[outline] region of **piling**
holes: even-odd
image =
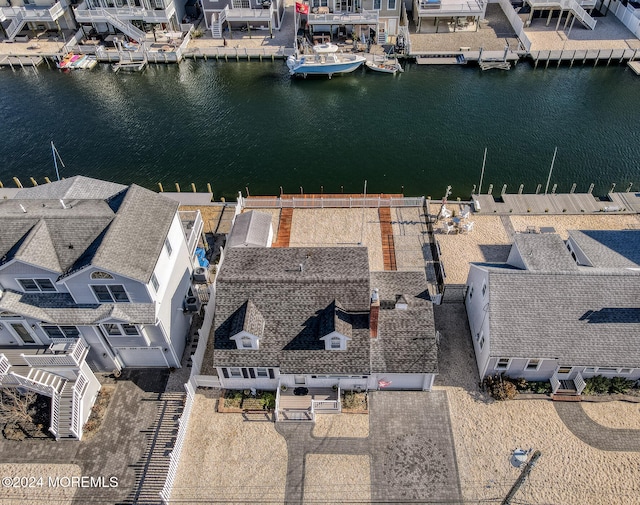
[[[524,187],[524,184],[520,184],[518,191],[518,194],[521,195],[523,191]]]
[[[194,183],[191,183],[192,192],[194,193],[198,192],[196,190],[196,187]]]
[[[207,191],[212,194],[213,194],[212,187],[210,183],[207,183]]]
[[[541,188],[541,184],[538,184],[536,190],[535,195],[536,193],[536,195],[540,193]]]
[[[49,178],[45,176],[44,179],[47,184],[51,183],[50,179]]]
[[[23,188],[23,187],[20,181],[17,177],[13,177],[13,180],[17,187],[21,189]]]
[[[591,183],[587,192],[587,194],[592,194],[594,188],[594,184],[592,183]]]
[[[555,194],[557,188],[557,184],[554,184],[552,187],[551,194]]]
[[[161,192],[165,192],[164,191],[162,183],[158,182],[159,191]]]
[[[4,188],[4,186],[2,182],[0,180],[0,188]]]
[[[34,187],[38,185],[37,181],[32,177],[30,177],[30,180],[32,184]]]
[[[576,187],[576,183],[573,183],[572,185],[569,193],[572,194],[575,192]]]
[[[488,190],[487,194],[490,195],[492,194],[493,186],[493,184],[490,184],[488,188]]]
[[[175,185],[176,191],[177,192],[179,193],[180,191],[180,187],[178,183],[176,181]]]
[[[627,194],[628,193],[630,192],[633,185],[633,182],[630,182],[626,190]]]
[[[609,193],[614,193],[615,187],[616,187],[616,183],[612,183]]]
[[[506,193],[507,185],[508,184],[504,184],[501,191],[501,196],[505,194]]]

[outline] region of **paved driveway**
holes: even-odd
[[[286,504],[303,503],[305,479],[305,457],[312,454],[355,455],[369,455],[371,463],[372,502],[402,504],[400,503],[431,502],[456,503],[461,502],[461,496],[449,415],[449,409],[446,392],[370,392],[369,436],[365,438],[349,438],[313,437],[311,424],[302,423],[276,423],[276,429],[287,441],[288,461],[286,492]]]

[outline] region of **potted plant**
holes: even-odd
[[[287,391],[288,387],[284,384],[283,384],[280,386],[280,390],[284,392],[285,391]]]

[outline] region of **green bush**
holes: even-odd
[[[610,379],[610,383],[609,392],[613,394],[625,394],[634,386],[634,381],[632,381],[622,377],[614,377]]]
[[[271,410],[275,409],[276,398],[274,393],[268,392],[264,392],[261,397],[263,404],[265,408]]]
[[[596,394],[605,394],[609,392],[610,386],[610,379],[601,375],[597,375],[587,379],[585,381],[586,384],[583,393],[587,395]]]

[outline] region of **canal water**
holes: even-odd
[[[544,190],[556,145],[559,149],[550,182],[566,193],[574,182],[582,193],[594,182],[596,195],[606,193],[614,182],[617,190],[640,186],[640,79],[623,66],[536,69],[523,62],[510,71],[481,71],[476,67],[431,67],[408,64],[404,73],[396,76],[372,74],[361,68],[352,74],[328,79],[291,80],[283,62],[197,62],[152,66],[140,74],[114,74],[106,64],[91,71],[64,73],[44,67],[36,71],[0,69],[0,180],[8,186],[15,175],[25,183],[30,178],[56,178],[49,143],[53,140],[64,162],[60,176],[80,174],[128,184],[134,182],[155,189],[160,181],[168,191],[178,182],[185,191],[193,181],[201,191],[209,181],[217,199],[249,190],[251,195],[306,192],[361,192],[366,179],[368,191],[440,197],[451,184],[453,196],[467,197],[480,178],[484,148],[488,147],[483,192],[493,183],[495,195],[507,183],[507,192],[516,192],[522,183],[526,192],[534,192],[539,183]]]

